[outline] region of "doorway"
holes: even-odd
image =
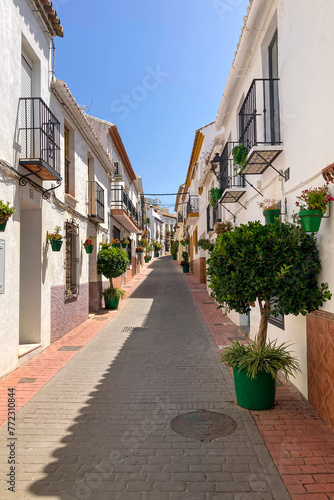
[[[33,349],[41,343],[41,290],[42,246],[42,210],[35,205],[21,198],[20,203],[20,273],[19,331],[19,356],[22,356]]]

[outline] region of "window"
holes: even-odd
[[[78,254],[79,256],[78,245],[79,237],[78,230],[78,225],[72,222],[67,222],[65,227],[66,235],[66,254],[65,261],[66,283],[66,296],[69,297],[77,295],[79,290],[79,261]]]
[[[117,176],[121,176],[122,174],[121,166],[119,162],[114,162],[114,175]]]
[[[285,315],[280,315],[276,317],[270,315],[269,319],[269,323],[272,324],[277,327],[284,330],[285,329],[284,316]],[[272,306],[275,304],[271,304],[271,308],[272,310]],[[275,297],[274,300],[275,302]]]
[[[73,132],[65,123],[64,128],[64,170],[65,190],[65,194],[70,194],[74,199],[75,195],[75,173],[73,157],[73,143],[74,141]]]
[[[121,237],[120,234],[120,229],[114,226],[113,225],[112,237],[115,239],[119,239],[120,241]]]

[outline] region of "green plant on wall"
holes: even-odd
[[[217,205],[217,200],[218,202],[222,195],[222,190],[218,188],[212,188],[210,191],[210,203],[211,207],[215,209]]]
[[[224,233],[218,237],[213,250],[208,261],[208,272],[213,297],[222,306],[226,304],[232,309],[242,314],[247,314],[257,301],[259,306],[261,317],[257,339],[257,345],[262,348],[266,342],[269,316],[305,314],[321,307],[325,301],[331,298],[327,283],[322,283],[318,287],[317,276],[321,269],[319,254],[314,237],[305,233],[297,226],[277,222],[264,226],[258,222],[251,222]]]
[[[244,166],[245,168],[246,161],[248,154],[248,150],[243,144],[239,144],[239,145],[234,146],[233,150],[232,148],[233,164],[235,173],[242,173]]]
[[[127,270],[127,266],[129,262],[128,256],[125,251],[119,248],[110,247],[110,244],[102,244],[101,249],[98,253],[97,258],[97,270],[98,274],[104,275],[110,282],[110,288],[113,288],[113,278],[117,278]]]

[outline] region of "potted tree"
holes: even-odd
[[[123,297],[125,292],[122,289],[114,288],[112,279],[118,277],[126,271],[129,260],[125,251],[119,248],[112,247],[110,244],[102,244],[97,256],[97,270],[98,274],[103,274],[110,282],[110,287],[103,291],[106,309],[117,309],[119,304],[119,299]]]
[[[304,190],[301,195],[297,197],[296,207],[297,205],[300,210],[299,215],[301,220],[302,227],[305,232],[317,232],[320,227],[322,216],[326,212],[328,204],[334,199],[329,193],[328,182],[325,185],[321,187]]]
[[[15,211],[15,210],[12,206],[11,208],[8,200],[7,203],[4,203],[3,200],[0,200],[0,232],[4,232],[9,218],[12,216]]]
[[[175,260],[177,259],[178,246],[178,242],[176,241],[171,244],[171,249],[172,259]]]
[[[162,247],[161,244],[157,243],[159,242],[154,242],[153,244],[155,252],[155,257],[159,257],[159,251],[160,251]]]
[[[52,250],[53,251],[59,252],[61,249],[63,241],[63,236],[60,234],[61,228],[60,226],[56,226],[53,233],[47,233],[47,241],[50,242]]]
[[[263,214],[265,218],[266,224],[273,223],[279,218],[280,214],[280,210],[277,206],[278,202],[275,200],[266,199],[259,203],[259,207],[263,210]]]
[[[152,245],[148,245],[147,247],[147,251],[149,260],[151,260],[152,257],[151,256],[152,250],[153,252],[153,247]]]
[[[224,352],[222,359],[233,367],[237,400],[240,405],[250,409],[264,409],[272,406],[275,396],[275,381],[278,370],[283,369],[287,374],[298,366],[286,350],[287,346],[277,346],[272,343],[266,344],[269,315],[306,314],[323,305],[324,301],[331,298],[327,283],[317,284],[317,276],[321,268],[319,254],[314,237],[302,231],[300,227],[277,222],[263,226],[258,220],[236,228],[232,231],[223,233],[217,239],[208,261],[208,272],[213,297],[221,308],[224,304],[242,314],[248,314],[257,301],[261,317],[258,333],[254,344],[246,348],[235,343]],[[249,398],[244,398],[245,394],[249,394]]]
[[[189,269],[190,265],[189,260],[189,254],[187,251],[183,251],[182,254],[182,259],[181,263],[180,263],[183,269],[183,273],[189,273]]]
[[[87,254],[91,254],[94,246],[93,241],[91,238],[87,238],[83,244],[84,247]]]

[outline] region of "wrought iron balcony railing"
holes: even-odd
[[[279,100],[279,87],[278,85],[279,79],[254,79],[247,93],[244,101],[239,113],[239,121],[240,143],[245,145],[250,151],[253,146],[262,145],[277,145],[281,144],[280,127]]]
[[[140,215],[138,211],[122,186],[119,186],[111,189],[111,209],[120,209],[125,211],[131,218],[137,226],[140,226]]]
[[[225,146],[221,156],[220,171],[220,187],[222,190],[245,187],[245,180],[243,175],[237,175],[235,172],[233,163],[232,150],[234,146],[239,144],[235,142],[226,142]]]
[[[100,222],[104,222],[104,191],[102,187],[98,183],[94,181],[88,181],[88,217],[96,221]]]
[[[187,204],[186,217],[187,219],[190,214],[194,214],[199,212],[199,195],[189,195],[189,198]]]
[[[60,123],[45,103],[41,98],[20,98],[20,143],[21,147],[20,164],[44,180],[61,180],[60,169]]]

